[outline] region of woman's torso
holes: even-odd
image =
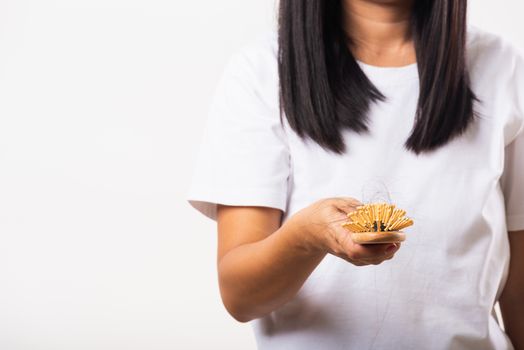
[[[504,168],[504,149],[511,137],[510,128],[513,108],[509,102],[513,50],[497,37],[470,28],[468,42],[468,61],[473,90],[482,103],[476,106],[479,116],[464,135],[432,153],[416,155],[402,147],[413,125],[418,93],[418,75],[416,65],[397,68],[378,68],[361,63],[361,67],[386,97],[386,101],[373,105],[369,114],[370,133],[360,135],[349,131],[343,131],[348,151],[343,156],[329,153],[313,142],[301,140],[286,124],[291,165],[287,209],[284,220],[300,209],[321,198],[340,196],[354,197],[366,202],[387,200],[406,210],[415,224],[406,230],[407,238],[395,258],[380,265],[357,267],[329,254],[311,275],[294,299],[265,318],[252,321],[259,349],[508,349],[511,345],[497,323],[493,313],[493,307],[502,289],[507,272],[509,257],[503,193],[499,181]],[[252,46],[247,52],[260,75],[260,95],[278,116],[278,82],[276,59],[276,36],[273,32],[267,39]]]

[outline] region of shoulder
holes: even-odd
[[[504,80],[511,79],[515,70],[524,64],[524,55],[522,49],[502,36],[498,34],[484,30],[478,27],[469,25],[467,35],[467,52],[469,69],[474,73],[493,74],[498,78]]]
[[[511,142],[524,126],[524,57],[522,49],[500,35],[488,32],[472,26],[468,33],[468,46],[467,50],[468,60],[468,67],[472,84],[475,92],[482,102],[479,108],[484,106],[483,110],[494,119],[503,123],[505,143]]]
[[[263,103],[272,108],[276,108],[278,99],[278,37],[276,31],[272,29],[258,35],[258,36],[243,44],[232,52],[225,67],[224,74],[225,81],[233,81],[237,85],[257,96]]]
[[[278,39],[276,31],[272,29],[261,33],[255,37],[244,43],[234,50],[230,56],[229,61],[227,65],[229,69],[233,69],[237,68],[245,72],[249,71],[253,74],[262,75],[275,68],[277,63],[278,43]]]

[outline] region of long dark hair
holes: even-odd
[[[341,154],[345,152],[345,144],[341,132],[344,127],[359,133],[368,132],[367,113],[372,102],[385,100],[385,96],[376,88],[361,69],[348,46],[348,38],[343,28],[343,10],[341,0],[280,0],[278,26],[278,58],[280,110],[280,118],[284,113],[291,128],[302,138],[309,137],[325,149]],[[476,98],[470,87],[466,61],[466,20],[467,0],[416,0],[413,5],[412,20],[412,34],[415,45],[420,83],[420,90],[414,125],[404,146],[416,154],[436,149],[464,132],[475,116],[473,105]]]

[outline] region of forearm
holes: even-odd
[[[288,301],[296,294],[307,278],[321,261],[326,253],[315,249],[309,249],[307,243],[304,242],[301,230],[289,220],[272,234],[262,240],[253,243],[241,245],[227,253],[220,261],[218,268],[221,294],[224,304],[233,317],[240,321],[245,322],[265,315]]]
[[[524,350],[524,295],[513,295],[503,294],[499,302],[503,319],[505,331],[511,340],[516,350]]]

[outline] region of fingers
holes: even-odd
[[[348,213],[354,211],[356,207],[363,204],[358,200],[354,198],[350,197],[335,197],[337,198],[333,198],[333,202],[336,207],[342,211],[346,213]]]
[[[400,244],[371,244],[363,245],[354,243],[351,238],[346,229],[341,226],[338,222],[339,221],[348,219],[346,214],[356,210],[356,206],[363,205],[357,199],[349,197],[336,197],[325,199],[315,205],[317,210],[323,213],[322,222],[326,222],[329,224],[324,232],[325,243],[326,251],[347,261],[355,265],[360,266],[372,264],[379,264],[386,260],[391,259],[400,247]]]
[[[346,254],[341,254],[331,253],[334,255],[352,264],[358,266],[362,266],[369,265],[372,263],[368,262],[349,258]]]
[[[349,245],[348,250],[349,250],[348,255],[353,258],[361,260],[381,258],[382,257],[387,256],[397,251],[400,248],[394,244],[367,244],[363,245],[354,243]]]
[[[385,256],[381,258],[371,259],[363,259],[359,260],[357,259],[353,259],[344,254],[333,254],[349,262],[354,265],[359,266],[374,265],[378,265],[385,261],[386,260],[390,260],[394,255],[395,254],[391,254],[390,256]]]
[[[336,197],[333,199],[341,201],[343,203],[349,203],[349,204],[357,206],[357,205],[361,205],[364,203],[361,203],[358,199],[351,197]]]
[[[362,259],[359,261],[364,262],[370,264],[377,265],[383,262],[384,261],[389,260],[393,258],[395,254],[398,249],[397,249],[390,253],[386,253],[385,255],[373,258],[367,259]]]
[[[366,245],[354,244],[350,251],[346,254],[338,254],[337,256],[341,257],[355,265],[359,266],[370,265],[377,265],[383,262],[383,261],[392,259],[393,257],[400,247],[400,242],[395,244],[382,244]]]
[[[387,251],[386,249],[386,254],[384,260],[387,260],[391,259],[400,248],[400,243],[395,243],[395,248],[389,248],[392,250]]]

